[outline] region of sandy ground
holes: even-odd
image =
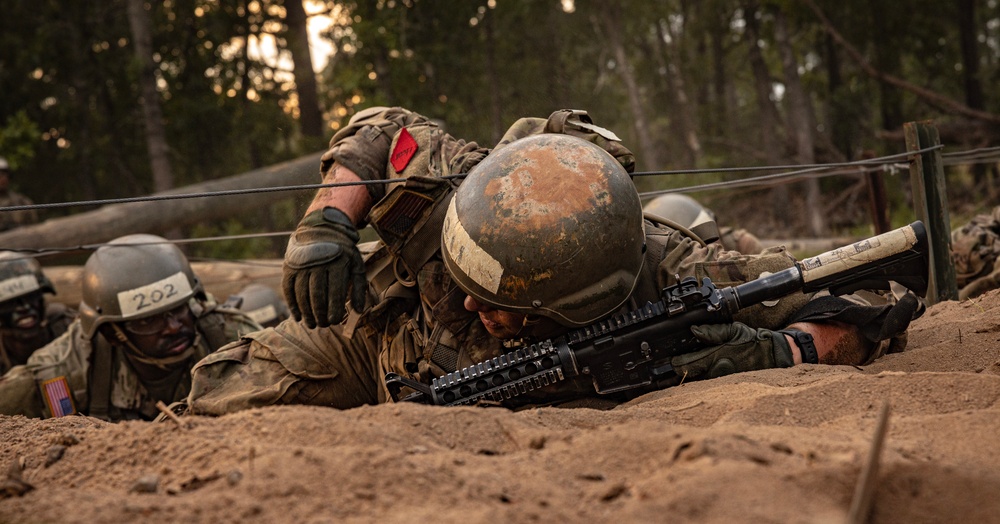
[[[249,411],[218,418],[189,418],[187,429],[172,423],[104,423],[84,416],[42,421],[0,416],[0,478],[7,478],[0,497],[0,522],[538,522],[846,522],[865,463],[869,460],[883,403],[890,404],[887,432],[873,485],[871,522],[1000,522],[1000,291],[972,301],[939,303],[911,326],[909,349],[864,368],[805,365],[689,383],[650,394],[610,410],[549,408],[512,412],[497,408],[440,408],[409,404],[374,406],[345,411],[308,407],[283,407]]]

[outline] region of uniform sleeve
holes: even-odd
[[[372,362],[374,357],[363,344],[345,338],[335,329],[309,329],[290,319],[276,327],[254,332],[205,357],[192,368],[192,387],[187,402],[192,414],[216,416],[242,410],[275,405],[294,404],[317,405],[344,409],[378,402],[376,373],[365,368],[364,362]]]
[[[447,134],[434,122],[424,116],[400,107],[373,107],[358,113],[349,121],[348,125],[331,139],[330,148],[321,159],[321,172],[325,175],[335,162],[350,169],[364,180],[383,180],[389,178],[403,178],[414,175],[427,176],[439,176],[467,171],[488,153],[475,143],[457,139]],[[385,185],[374,184],[367,186],[374,203],[378,201],[385,195]],[[394,156],[398,146],[401,150]]]
[[[21,415],[31,418],[43,418],[42,399],[33,374],[28,367],[21,365],[13,368],[0,378],[0,414],[7,415]]]

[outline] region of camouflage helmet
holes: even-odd
[[[499,309],[548,317],[565,326],[580,327],[605,317],[624,303],[634,288],[643,265],[645,236],[641,205],[636,189],[626,170],[605,149],[579,138],[558,134],[543,134],[522,138],[495,150],[468,173],[449,205],[442,230],[442,250],[445,263],[456,284],[478,301]]]
[[[186,257],[179,248],[162,237],[146,234],[134,234],[118,238],[99,248],[89,257],[84,266],[80,317],[84,335],[88,339],[93,337],[98,327],[106,322],[116,322],[152,316],[172,309],[197,295],[203,297],[202,285],[195,276]]]
[[[703,206],[692,197],[678,193],[669,193],[657,197],[643,206],[643,212],[669,221],[668,225],[676,224],[688,230],[706,242],[712,242],[721,238],[714,213]]]
[[[1000,254],[1000,207],[996,207],[991,214],[982,214],[978,215],[965,225],[952,231],[951,236],[951,254],[956,270],[956,280],[959,288],[966,286],[971,282],[992,272]]]
[[[280,295],[271,287],[261,284],[254,283],[248,285],[239,291],[231,300],[235,299],[236,307],[252,319],[263,326],[274,325],[290,316],[289,308]]]
[[[4,302],[35,292],[45,292],[55,294],[54,286],[42,271],[41,265],[32,257],[9,251],[1,251],[0,256],[0,302]]]
[[[643,211],[678,223],[686,227],[707,220],[714,220],[714,214],[703,206],[692,197],[678,193],[668,193],[657,197],[647,203],[643,207]]]

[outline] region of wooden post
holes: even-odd
[[[913,203],[917,218],[926,225],[930,250],[929,284],[926,298],[929,305],[946,300],[957,300],[958,296],[955,267],[951,255],[951,230],[947,199],[945,179],[940,149],[911,156],[910,173],[913,196]],[[904,133],[908,152],[936,146],[940,144],[938,131],[930,121],[904,123]]]

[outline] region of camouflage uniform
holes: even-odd
[[[273,328],[250,334],[200,361],[192,371],[193,384],[188,403],[193,414],[214,415],[255,407],[279,404],[305,404],[347,408],[390,401],[383,379],[388,371],[423,382],[509,351],[502,341],[489,335],[476,314],[463,307],[464,294],[446,270],[440,252],[442,223],[445,205],[433,205],[407,223],[412,226],[406,232],[390,227],[400,211],[399,202],[443,202],[455,182],[439,179],[444,175],[466,172],[490,152],[474,144],[452,138],[424,117],[400,108],[374,108],[357,114],[333,139],[320,168],[325,174],[335,161],[357,173],[363,179],[407,178],[407,184],[397,184],[387,193],[385,185],[366,185],[375,203],[368,217],[382,241],[361,245],[369,284],[367,306],[362,314],[351,312],[345,323],[328,328],[311,329],[291,318]],[[763,271],[773,272],[792,266],[793,258],[780,247],[754,257],[723,251],[717,243],[703,245],[675,230],[646,221],[646,251],[642,277],[623,309],[629,309],[658,299],[661,288],[676,283],[676,276],[709,276],[720,287],[756,278]],[[528,118],[519,120],[504,136],[498,148],[518,138],[544,132],[572,134],[600,145],[631,172],[635,158],[610,132],[594,125],[584,112],[564,110],[553,113],[548,119]],[[800,294],[742,311],[738,319],[757,327],[781,328],[809,298]],[[562,382],[568,396],[594,390],[586,384]],[[428,196],[424,199],[406,199],[407,190]],[[401,162],[411,151],[415,144],[415,155]]]
[[[30,210],[6,211],[0,212],[0,231],[4,231],[31,224],[37,223],[38,219],[37,210]],[[0,195],[0,207],[31,205],[35,203],[32,200],[24,195],[13,191],[8,191]]]
[[[720,230],[720,237],[719,241],[725,250],[737,251],[744,254],[756,254],[764,251],[764,246],[754,234],[743,228],[723,227]]]
[[[73,397],[70,411],[113,421],[137,419],[151,420],[160,413],[155,402],[162,400],[168,403],[184,399],[190,391],[190,369],[185,367],[163,380],[161,384],[145,384],[141,382],[119,346],[109,344],[103,336],[94,336],[93,343],[84,337],[80,319],[72,323],[63,335],[33,354],[26,365],[15,367],[0,379],[0,414],[47,418],[53,415],[45,391],[47,383],[66,384]],[[191,299],[190,306],[196,317],[197,336],[194,353],[189,362],[193,363],[229,342],[261,327],[240,312]]]
[[[48,303],[45,307],[45,317],[38,329],[32,330],[26,334],[24,330],[12,328],[0,328],[0,375],[4,374],[15,366],[26,363],[17,361],[11,353],[19,353],[26,354],[28,351],[18,351],[14,349],[26,343],[25,339],[30,338],[31,350],[43,347],[65,332],[76,317],[76,311],[60,303]]]
[[[980,214],[963,226],[952,231],[951,238],[952,242],[951,253],[956,269],[956,279],[959,290],[959,299],[963,300],[977,296],[987,291],[1000,287],[1000,224],[1000,206],[994,208],[990,214]]]

